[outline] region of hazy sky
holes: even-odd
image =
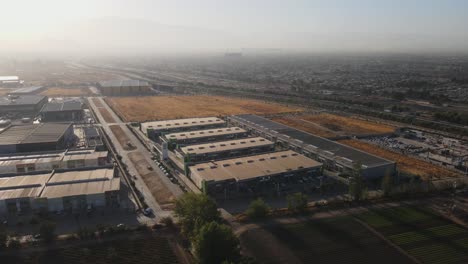
[[[105,0],[0,0],[0,42],[0,51],[20,49],[40,49],[36,45],[45,39],[53,39],[82,44],[80,39],[86,38],[86,34],[80,24],[93,23],[97,20],[105,18],[138,20],[150,29],[150,22],[166,25],[201,30],[205,33],[214,32],[220,33],[219,37],[230,39],[207,47],[214,48],[290,48],[307,49],[311,47],[317,49],[330,47],[354,50],[378,49],[372,45],[390,43],[382,50],[400,49],[417,50],[418,46],[422,48],[446,50],[468,50],[468,1],[462,0],[281,0]],[[187,43],[180,43],[177,47],[183,49]],[[225,43],[232,43],[230,47],[224,47]],[[154,34],[163,34],[161,29]],[[74,24],[73,31],[68,27]],[[204,42],[195,42],[203,46]],[[99,32],[107,30],[102,28]],[[131,46],[130,40],[127,46]]]

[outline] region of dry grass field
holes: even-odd
[[[125,97],[105,98],[106,102],[126,121],[135,121],[139,122],[143,121],[172,119],[196,117],[217,116],[223,116],[237,114],[267,114],[302,111],[302,109],[254,100],[215,96],[150,96],[146,97]]]
[[[150,165],[144,157],[141,152],[133,152],[127,155],[132,162],[148,188],[151,192],[153,196],[161,207],[161,208],[169,210],[173,209],[174,203],[174,196],[162,181],[159,177],[156,172],[148,169]]]
[[[10,92],[16,89],[4,88],[0,88],[0,96],[2,96],[6,95]]]
[[[387,150],[375,145],[357,140],[340,140],[339,142],[353,147],[378,156],[382,157],[386,159],[396,161],[398,169],[405,173],[407,173],[419,176],[425,180],[430,179],[431,175],[434,179],[456,177],[460,176],[460,174],[444,168],[432,164],[418,159],[407,156],[388,150]]]
[[[62,97],[60,96],[67,97],[71,97],[88,96],[94,94],[87,87],[77,88],[68,88],[52,87],[40,93],[44,95],[52,97]]]
[[[273,120],[308,132],[314,134],[324,137],[332,137],[342,135],[354,135],[377,134],[390,133],[394,131],[395,127],[388,125],[376,123],[351,117],[347,117],[324,113],[313,115],[303,115],[291,117],[284,117],[273,119]]]

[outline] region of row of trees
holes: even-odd
[[[191,244],[192,250],[198,262],[202,264],[209,263],[239,263],[243,261],[240,252],[240,244],[238,239],[235,235],[230,227],[222,223],[222,219],[215,203],[210,197],[204,194],[186,193],[176,201],[175,208],[175,215],[178,217],[182,232],[189,240]]]

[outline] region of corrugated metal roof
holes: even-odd
[[[19,95],[17,96],[4,96],[0,97],[0,106],[19,105],[33,105],[38,104],[38,103],[46,98],[46,96],[34,95]]]
[[[215,117],[206,117],[202,118],[193,118],[183,119],[165,120],[159,121],[145,122],[141,124],[141,128],[145,133],[147,129],[158,130],[163,130],[181,128],[185,128],[199,126],[219,124],[223,124],[226,122],[219,118]]]
[[[41,111],[42,112],[51,112],[70,111],[78,111],[82,110],[83,105],[81,102],[77,101],[65,101],[63,102],[50,102],[44,105],[44,106]]]
[[[251,179],[265,176],[278,174],[311,168],[316,168],[321,166],[322,164],[295,152],[290,150],[286,151],[251,156],[199,164],[189,167],[191,173],[206,181],[220,181],[232,179],[239,181]]]
[[[0,134],[0,145],[26,144],[27,143],[37,143],[54,142],[59,140],[69,128],[72,124],[45,123],[40,123],[42,124],[12,126],[7,129],[3,130]]]
[[[36,175],[20,176],[12,177],[0,178],[0,200],[19,198],[34,197],[38,197],[41,191],[47,180],[50,176],[50,174],[40,174]]]
[[[202,130],[183,132],[167,134],[164,136],[168,139],[176,140],[192,139],[210,137],[214,136],[227,135],[235,134],[246,133],[247,131],[238,127],[229,127],[227,128],[222,128],[212,129]]]
[[[189,154],[196,155],[220,152],[232,150],[236,150],[250,148],[273,145],[274,143],[264,138],[260,137],[255,137],[253,138],[248,138],[217,142],[207,143],[203,144],[191,145],[181,148],[181,150],[185,155]]]

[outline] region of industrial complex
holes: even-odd
[[[202,118],[196,118],[182,119],[170,120],[147,122],[141,123],[141,128],[142,132],[148,136],[149,138],[156,139],[161,135],[168,133],[173,133],[183,131],[207,129],[225,126],[226,122],[225,120],[215,117],[206,117]]]
[[[23,175],[0,178],[0,214],[11,214],[46,211],[64,211],[71,212],[75,210],[85,210],[90,208],[108,207],[118,206],[119,200],[120,178],[115,176],[115,171],[111,168],[102,168],[104,169],[82,170],[55,170],[48,173]]]
[[[47,96],[33,95],[11,95],[7,96],[0,96],[0,113],[2,114],[12,112],[16,113],[21,112],[26,113],[24,112],[29,112],[36,113],[46,104],[48,100]]]
[[[231,192],[238,191],[241,184],[253,186],[261,182],[270,181],[279,183],[307,176],[320,176],[321,163],[315,161],[293,151],[281,151],[267,154],[256,155],[232,159],[208,162],[190,166],[190,177],[198,187],[206,193],[212,194],[229,188]]]
[[[83,120],[83,105],[80,101],[74,100],[69,101],[51,102],[44,105],[40,112],[41,117],[41,121],[46,122],[62,122],[66,121],[71,122],[75,121],[75,122]]]
[[[343,173],[350,173],[354,170],[356,165],[361,165],[362,175],[369,178],[377,178],[386,175],[393,175],[396,170],[396,163],[330,140],[295,129],[256,115],[240,115],[228,117],[228,123],[241,127],[257,135],[262,136],[274,142],[299,152],[318,161],[322,162],[326,169]]]
[[[114,80],[110,81],[98,82],[98,86],[100,90],[103,95],[114,96],[133,95],[137,95],[148,94],[152,92],[151,86],[148,82],[144,81],[136,80]]]
[[[52,123],[40,123],[42,124],[22,125],[11,126],[4,130],[0,134],[0,154],[9,154],[23,152],[46,151],[64,149],[72,142],[73,142],[75,137],[72,124]]]
[[[181,146],[191,144],[207,142],[221,140],[225,140],[239,138],[247,136],[247,131],[238,127],[228,127],[226,128],[219,128],[215,129],[199,130],[187,132],[183,132],[167,134],[163,137],[171,143],[171,144]]]

